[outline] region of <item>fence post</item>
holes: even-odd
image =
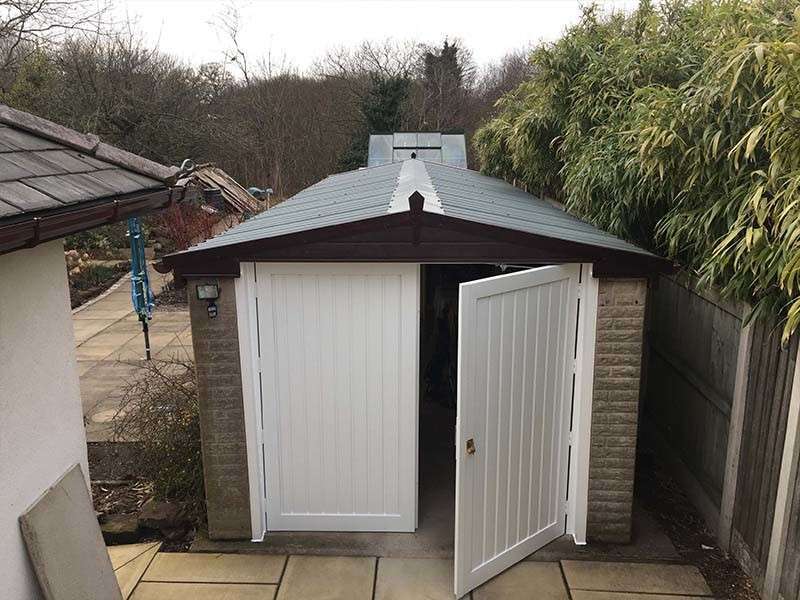
[[[729,422],[725,469],[718,532],[718,538],[721,548],[728,553],[731,545],[732,527],[743,428],[748,381],[751,345],[753,329],[750,323],[744,325],[740,332],[733,397]],[[744,306],[742,317],[742,323],[746,322],[749,315],[750,306]]]
[[[763,597],[770,600],[778,597],[787,538],[789,521],[793,500],[792,487],[797,475],[800,449],[800,351],[795,363],[787,422],[786,432],[781,464],[767,564],[765,571]]]

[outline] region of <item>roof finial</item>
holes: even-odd
[[[408,197],[410,213],[415,214],[421,214],[424,205],[425,199],[418,191],[415,191]]]

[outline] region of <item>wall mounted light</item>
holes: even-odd
[[[219,295],[219,286],[216,284],[200,284],[196,286],[197,299],[202,300],[210,300],[212,301],[218,299]]]
[[[219,297],[219,288],[218,284],[198,284],[196,287],[196,292],[198,300],[206,300],[208,303],[207,310],[209,318],[215,318],[218,314],[218,309],[216,301]]]

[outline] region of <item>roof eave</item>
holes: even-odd
[[[405,211],[347,223],[303,231],[280,236],[170,254],[164,257],[165,270],[174,270],[177,277],[239,276],[239,261],[256,261],[365,262],[381,260],[403,262],[488,262],[508,260],[512,257],[494,253],[486,243],[486,253],[475,252],[475,245],[470,246],[469,260],[465,260],[465,248],[454,243],[449,254],[445,252],[426,253],[426,246],[413,237],[408,240],[408,251],[391,256],[376,251],[373,257],[361,247],[359,252],[340,244],[330,253],[318,252],[313,255],[303,250],[301,246],[372,231],[388,231],[395,227],[455,229],[473,235],[488,234],[497,240],[498,248],[515,246],[521,250],[514,258],[518,260],[565,262],[593,262],[595,277],[640,277],[674,270],[674,265],[666,259],[647,253],[628,251],[563,240],[426,212]],[[298,248],[295,252],[285,250],[292,247]],[[524,248],[530,248],[531,252],[526,255]]]
[[[168,207],[175,202],[187,199],[187,189],[182,187],[171,188],[163,187],[124,195],[104,198],[94,201],[16,216],[12,219],[0,220],[0,254],[9,253],[20,249],[33,247],[39,244],[124,219],[145,214]]]

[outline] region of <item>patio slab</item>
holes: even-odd
[[[128,314],[131,310],[130,306],[117,306],[122,303],[115,301],[114,303],[115,307],[113,307],[91,310],[88,307],[73,314],[73,320],[80,321],[103,319],[109,319],[115,321],[120,319]]]
[[[136,544],[109,548],[109,555],[114,566],[114,572],[122,594],[123,600],[128,600],[143,575],[157,554],[161,544],[156,542],[149,544]],[[126,558],[134,552],[140,552],[135,557]]]
[[[422,598],[429,600],[453,600],[453,561],[448,559],[381,558],[378,563],[375,587],[375,600],[416,600]]]
[[[608,592],[574,590],[571,592],[572,600],[696,600],[708,597],[700,596],[673,595],[669,594],[650,594],[630,593]]]
[[[82,360],[78,360],[78,371],[79,377],[83,376],[91,369],[98,364],[99,361]]]
[[[73,330],[75,339],[77,344],[83,343],[98,333],[102,331],[114,323],[115,319],[88,319],[76,320],[73,316]]]
[[[156,357],[163,360],[191,360],[193,356],[193,348],[191,342],[187,345],[176,340],[172,342],[157,352]]]
[[[368,600],[372,598],[376,561],[375,557],[334,557],[312,556],[291,556],[288,561],[277,598],[277,600]]]
[[[161,545],[157,542],[146,542],[148,543],[128,544],[113,546],[109,546],[107,550],[114,570],[116,570],[153,548],[157,548]]]
[[[20,516],[20,528],[31,560],[31,564],[44,598],[63,600],[83,600],[89,598],[102,598],[106,600],[121,600],[122,596],[107,552],[81,467],[75,464]]]
[[[251,584],[278,584],[286,561],[286,556],[263,555],[162,553],[157,556],[143,577],[142,581],[157,582],[188,583],[228,583]]]
[[[114,344],[96,345],[87,346],[87,344],[83,344],[76,349],[76,356],[78,361],[87,360],[93,360],[97,361],[104,360],[120,347]]]
[[[530,562],[521,562],[507,570],[473,591],[472,596],[473,600],[569,600],[569,595],[558,563]]]
[[[132,600],[269,600],[275,599],[276,585],[230,584],[202,584],[141,582],[132,596]]]
[[[617,563],[590,561],[562,561],[562,566],[570,590],[579,590],[617,592],[628,592],[648,594],[661,594],[695,596],[710,596],[711,592],[699,570],[693,566],[669,564]]]

